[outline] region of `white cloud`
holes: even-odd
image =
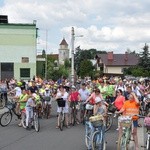
[[[35,20],[37,20],[37,27],[41,30],[49,29],[49,38],[47,42],[48,48],[54,52],[58,52],[60,42],[63,37],[65,37],[70,47],[71,47],[71,27],[74,26],[75,30],[75,35],[84,35],[84,37],[75,39],[75,46],[81,45],[81,48],[87,49],[94,48],[104,50],[108,50],[112,49],[116,52],[124,51],[128,48],[139,51],[141,49],[141,45],[145,43],[149,43],[150,35],[150,13],[149,11],[150,1],[144,0],[140,1],[134,0],[128,0],[124,1],[116,0],[75,0],[35,0],[5,0],[3,5],[0,10],[0,13],[8,15],[9,22],[14,23],[31,23]],[[40,34],[40,43],[39,47],[42,49],[45,48],[46,43],[45,38],[45,34]]]

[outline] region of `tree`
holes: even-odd
[[[82,78],[86,76],[92,76],[92,73],[94,68],[92,62],[89,60],[83,60],[80,65],[79,72],[79,74]]]
[[[150,58],[149,47],[146,43],[145,46],[143,48],[143,53],[142,51],[140,55],[139,66],[145,69],[146,70],[150,71]]]
[[[74,55],[75,61],[75,69],[78,76],[80,71],[80,66],[82,62],[83,61],[89,59],[95,59],[96,54],[99,54],[106,53],[106,51],[97,51],[96,49],[82,50],[81,51],[80,47],[77,47],[76,50],[75,57]]]

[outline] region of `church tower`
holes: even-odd
[[[63,39],[59,45],[60,45],[59,52],[59,64],[64,64],[65,60],[68,59],[69,61],[69,52],[68,45],[64,37]]]

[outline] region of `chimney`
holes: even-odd
[[[128,59],[128,52],[125,52],[125,56],[124,60],[127,61]]]
[[[107,54],[108,60],[113,60],[113,51],[109,52]]]

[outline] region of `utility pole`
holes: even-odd
[[[45,79],[47,79],[47,44],[48,34],[48,30],[46,28],[46,38],[45,51],[45,55],[46,53],[45,58]]]
[[[71,53],[71,80],[73,86],[74,84],[74,42],[75,38],[74,27],[72,27],[71,32],[71,42],[72,46]]]

